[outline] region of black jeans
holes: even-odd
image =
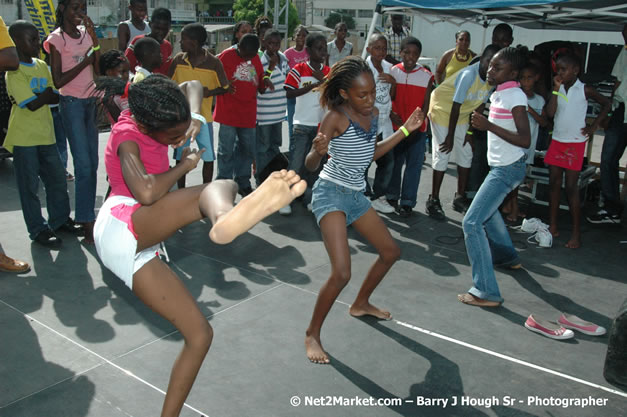
[[[620,201],[619,184],[619,162],[627,146],[627,124],[623,122],[623,111],[616,111],[614,117],[606,131],[602,149],[601,160],[601,189],[605,203],[606,210],[612,214],[621,214],[622,210],[622,205]],[[621,118],[617,122],[616,118]]]

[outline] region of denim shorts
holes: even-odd
[[[205,162],[210,162],[215,160],[214,144],[212,123],[202,123],[200,131],[196,138],[196,142],[198,149],[205,149],[205,151],[200,158]],[[191,142],[191,138],[186,141],[186,143],[182,146],[175,149],[174,154],[174,159],[178,161],[181,159],[183,149],[190,146]]]
[[[324,179],[319,178],[314,185],[312,199],[312,210],[319,225],[322,218],[328,213],[338,211],[345,213],[347,226],[351,224],[365,214],[371,207],[371,202],[364,194],[364,190],[357,191]]]

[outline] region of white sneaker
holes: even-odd
[[[552,235],[547,227],[539,227],[535,233],[528,238],[528,242],[532,244],[532,239],[535,239],[539,246],[543,248],[548,248],[552,247]]]
[[[525,218],[522,223],[520,230],[527,233],[533,233],[537,232],[540,228],[548,229],[549,226],[541,221],[540,219],[536,218],[527,219]]]
[[[378,212],[387,214],[394,213],[395,211],[394,207],[389,204],[386,199],[385,196],[382,196],[375,200],[372,200],[371,203],[372,207]]]
[[[279,214],[286,216],[291,215],[292,212],[291,205],[289,204],[279,209]]]
[[[535,238],[538,243],[540,247],[547,248],[553,247],[552,246],[552,235],[548,229],[548,228],[544,227],[543,228],[539,228],[535,235]]]

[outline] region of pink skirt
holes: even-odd
[[[583,160],[586,146],[586,142],[572,143],[566,143],[553,139],[551,143],[544,159],[545,164],[552,165],[571,170],[577,171],[581,171],[583,164]]]

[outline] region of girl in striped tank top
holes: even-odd
[[[376,91],[374,78],[369,66],[362,58],[353,56],[336,63],[321,88],[320,106],[329,109],[323,119],[305,163],[308,170],[316,172],[323,157],[327,160],[313,189],[312,210],[321,229],[323,238],[331,263],[331,275],[320,291],[306,335],[305,343],[307,356],[313,363],[329,363],[329,357],[322,347],[320,336],[322,324],[335,300],[350,278],[351,266],[346,226],[351,225],[376,248],[379,256],[368,272],[360,290],[349,311],[354,317],[370,315],[387,320],[391,319],[391,314],[370,304],[369,297],[387,272],[400,256],[400,250],[383,222],[371,205],[370,200],[364,195],[365,185],[364,174],[370,163],[385,154],[424,122],[424,113],[417,107],[402,127],[390,137],[377,143],[376,139],[378,111],[375,107]]]

